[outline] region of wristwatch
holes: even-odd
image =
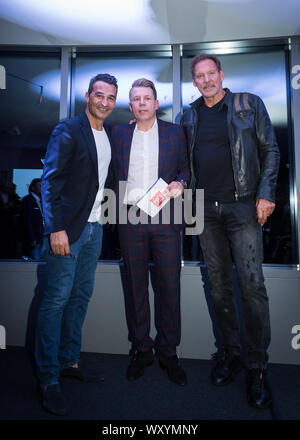
[[[187,185],[188,186],[186,181],[183,180],[179,180],[179,183],[181,183],[184,189],[187,189]]]

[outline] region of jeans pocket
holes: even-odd
[[[49,255],[52,257],[59,259],[75,259],[76,257],[76,256],[71,254],[69,255],[61,255],[55,254],[50,248],[49,253]]]

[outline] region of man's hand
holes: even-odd
[[[272,202],[265,199],[257,199],[256,202],[257,218],[260,225],[263,226],[269,216],[271,215],[275,208],[275,203]]]
[[[50,234],[50,243],[52,252],[56,255],[62,255],[62,256],[66,255],[70,255],[69,241],[68,238],[67,234],[65,230],[64,230],[56,232]]]
[[[184,189],[183,185],[180,182],[176,181],[172,181],[164,191],[164,195],[167,197],[171,198],[175,198],[179,196],[183,193]]]

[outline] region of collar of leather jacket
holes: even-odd
[[[226,93],[223,101],[222,106],[225,104],[228,106],[231,101],[232,103],[232,99],[234,94],[228,88],[224,88],[224,89]],[[189,104],[192,108],[197,109],[202,105],[204,104],[204,100],[203,96],[201,96],[195,101]]]

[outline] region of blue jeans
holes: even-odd
[[[98,259],[101,253],[102,239],[102,225],[96,222],[87,224],[78,240],[70,246],[70,256],[53,255],[48,242],[48,248],[44,253],[47,264],[47,286],[44,292],[38,316],[35,350],[35,357],[40,385],[44,386],[59,383],[60,369],[77,364],[80,356],[82,327],[86,314],[89,300],[93,292],[95,273]]]
[[[41,240],[40,242],[36,244],[34,248],[32,249],[30,257],[34,260],[40,260],[42,252],[42,247],[43,241]]]
[[[204,209],[204,230],[200,237],[200,242],[205,262],[208,272],[211,293],[217,320],[222,336],[224,347],[233,353],[240,354],[240,336],[238,316],[232,290],[232,263],[235,263],[239,285],[242,295],[242,305],[245,341],[247,350],[247,363],[249,368],[265,368],[268,358],[267,349],[270,342],[270,324],[268,300],[262,270],[263,255],[262,240],[262,227],[257,223],[255,201],[224,203],[206,201]]]

